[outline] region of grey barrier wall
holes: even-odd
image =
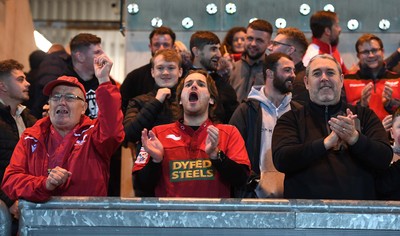
[[[12,222],[10,213],[9,212],[8,208],[5,203],[1,200],[0,201],[0,236],[7,236],[11,235],[11,222]]]
[[[35,203],[24,201],[20,201],[19,205],[21,213],[20,222],[20,235],[192,235],[287,235],[400,235],[400,202],[390,201],[349,201],[327,200],[296,200],[274,199],[204,199],[182,198],[95,198],[73,197],[59,197],[45,203]]]

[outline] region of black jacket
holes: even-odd
[[[392,158],[393,153],[386,133],[379,119],[371,109],[358,106],[354,107],[345,103],[340,103],[333,106],[320,106],[311,102],[302,109],[289,111],[278,120],[273,133],[272,145],[273,159],[276,169],[285,173],[284,190],[284,198],[321,199],[352,199],[365,200],[376,199],[375,179],[376,174],[387,169]],[[357,117],[359,140],[352,146],[344,146],[337,150],[326,150],[323,143],[324,139],[330,132],[327,122],[330,118],[346,112],[346,108],[350,108]]]
[[[158,87],[156,89],[147,94],[140,95],[130,100],[126,111],[124,120],[125,138],[126,141],[135,143],[140,140],[141,136],[141,131],[145,128],[149,130],[158,125],[171,123],[177,120],[178,110],[179,105],[176,101],[176,97],[175,94],[176,88],[171,89],[171,96],[162,103],[155,98],[157,93]]]
[[[127,75],[120,88],[121,95],[122,99],[122,110],[125,114],[130,99],[134,98],[140,95],[150,92],[154,89],[155,85],[155,81],[151,74],[151,62],[145,65],[132,71]]]
[[[5,170],[9,163],[13,152],[16,145],[19,140],[18,128],[14,119],[10,113],[10,107],[7,107],[0,103],[0,164],[0,184],[2,180],[5,172]],[[23,120],[26,128],[31,127],[36,122],[36,118],[30,114],[29,110],[25,109],[21,114]],[[2,190],[0,190],[0,199],[4,201],[9,208],[14,202],[8,198]]]
[[[243,138],[245,142],[246,147],[252,168],[248,183],[248,184],[252,186],[246,186],[242,188],[234,190],[235,197],[255,197],[257,196],[252,196],[254,192],[253,191],[256,186],[256,183],[252,183],[253,180],[260,178],[260,167],[259,169],[260,161],[261,135],[262,125],[262,110],[260,104],[260,102],[254,99],[249,99],[242,103],[241,103],[235,111],[229,123],[237,127]],[[298,109],[302,106],[299,102],[291,101],[291,109]]]

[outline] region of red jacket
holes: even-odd
[[[51,123],[48,117],[39,120],[33,127],[26,129],[16,147],[9,166],[7,167],[2,186],[3,191],[12,199],[15,200],[20,198],[36,202],[40,202],[48,200],[52,196],[106,196],[109,176],[109,171],[110,159],[112,155],[124,138],[124,134],[122,122],[123,118],[121,110],[121,98],[117,87],[108,82],[100,85],[96,91],[96,95],[99,109],[98,118],[93,120],[86,116],[82,117],[80,122],[72,132],[74,132],[73,138],[64,143],[68,151],[64,154],[64,158],[60,167],[66,169],[72,173],[67,182],[52,191],[46,190],[46,181],[48,174],[48,161],[47,144],[46,140],[49,135],[50,127]]]
[[[230,197],[231,185],[222,179],[221,174],[213,166],[208,156],[205,151],[205,143],[207,136],[207,127],[214,124],[209,119],[195,131],[188,126],[184,125],[178,121],[170,124],[157,126],[151,129],[163,145],[164,149],[164,155],[162,163],[161,161],[162,168],[161,172],[162,176],[158,181],[155,191],[156,197],[197,197],[220,198],[226,198]],[[231,125],[215,124],[219,131],[219,143],[218,147],[225,153],[227,157],[238,164],[246,165],[250,171],[250,163],[243,139],[236,127]],[[134,170],[138,171],[146,165],[150,159],[146,155],[142,160],[137,159]]]
[[[345,89],[347,102],[353,105],[355,105],[360,101],[363,88],[370,82],[373,82],[374,86],[371,95],[368,106],[376,113],[380,120],[383,120],[384,117],[393,111],[390,110],[393,108],[385,108],[382,100],[382,96],[385,85],[385,83],[389,84],[393,88],[392,98],[396,99],[400,99],[400,79],[399,75],[393,72],[389,71],[382,67],[382,68],[377,77],[378,78],[373,78],[371,74],[367,69],[359,70],[355,73],[346,75],[344,79],[344,87]]]
[[[333,46],[322,41],[314,37],[312,37],[312,43],[309,45],[305,54],[303,57],[303,62],[304,66],[308,66],[309,62],[315,55],[322,54],[327,54],[331,55],[340,63],[342,70],[343,74],[347,74],[348,72],[343,60],[340,55],[339,50],[338,52],[337,46]]]

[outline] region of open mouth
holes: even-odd
[[[219,59],[220,58],[213,58],[211,61],[214,63],[218,63]]]
[[[291,84],[293,83],[294,79],[295,78],[289,78],[284,82],[287,82]]]
[[[64,109],[60,108],[62,109],[57,109],[56,112],[56,114],[69,114],[68,110]]]
[[[321,91],[323,89],[331,89],[331,87],[326,85],[327,86],[322,86],[320,87]]]
[[[198,94],[194,92],[191,92],[189,95],[189,102],[194,102],[198,101]]]

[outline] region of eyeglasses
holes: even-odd
[[[56,102],[62,101],[61,100],[64,96],[65,101],[68,102],[72,102],[76,100],[79,100],[84,101],[84,99],[80,97],[73,94],[55,94],[51,96],[50,96],[49,100]]]
[[[292,47],[293,45],[288,44],[276,41],[273,40],[269,42],[272,44],[270,45],[274,46],[281,45],[285,46]]]
[[[382,49],[380,48],[374,48],[370,50],[364,50],[359,52],[359,54],[361,54],[365,56],[369,56],[371,52],[374,56],[375,55]]]

